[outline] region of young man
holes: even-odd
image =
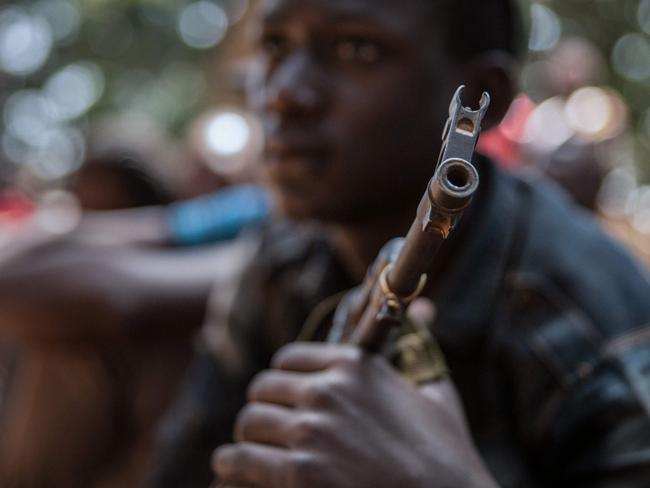
[[[436,303],[435,335],[447,359],[452,379],[418,389],[379,357],[371,357],[350,346],[295,344],[279,350],[272,363],[275,369],[257,375],[248,390],[248,401],[235,426],[236,444],[220,447],[214,461],[216,473],[228,485],[271,488],[422,487],[647,486],[650,468],[650,288],[646,276],[582,214],[541,183],[529,183],[501,173],[487,161],[480,160],[481,192],[429,275],[432,281],[424,294]],[[167,429],[168,438],[177,438],[181,457],[163,457],[166,466],[180,468],[157,479],[160,486],[198,486],[206,446],[224,441],[248,379],[268,366],[276,350],[295,338],[309,312],[328,297],[358,283],[384,242],[406,233],[433,168],[449,98],[459,84],[467,84],[466,104],[474,104],[484,89],[493,96],[487,127],[498,122],[511,102],[517,37],[515,12],[508,0],[266,0],[261,3],[260,47],[265,68],[262,114],[267,132],[266,166],[279,206],[289,218],[319,223],[303,225],[300,235],[292,226],[272,225],[244,279],[233,308],[214,331],[216,352],[199,365],[181,410],[191,429]]]
[[[650,292],[647,277],[585,217],[539,181],[533,184],[502,174],[483,159],[477,163],[481,177],[481,192],[429,275],[432,281],[425,294],[436,303],[435,333],[449,364],[452,379],[417,389],[379,358],[367,356],[354,347],[298,344],[279,350],[272,369],[259,375],[248,388],[249,403],[240,414],[234,431],[237,443],[219,448],[214,463],[218,476],[227,485],[273,488],[420,487],[646,486],[650,475]],[[206,446],[224,441],[248,379],[267,366],[274,351],[295,338],[309,312],[327,297],[358,283],[380,248],[390,238],[405,234],[434,166],[447,105],[456,86],[466,82],[468,106],[485,89],[493,100],[487,127],[499,120],[512,100],[511,70],[516,52],[516,14],[508,1],[350,0],[266,0],[261,3],[260,47],[265,65],[262,113],[267,131],[266,167],[279,205],[291,219],[320,222],[296,227],[272,226],[240,288],[239,298],[214,332],[215,356],[199,365],[183,411],[192,429],[167,429],[168,438],[182,437],[184,458],[162,458],[179,469],[167,478],[169,486],[201,486],[196,471],[205,458]],[[198,404],[206,422],[188,412]]]

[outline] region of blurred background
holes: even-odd
[[[243,178],[261,139],[254,119],[242,109],[245,84],[245,57],[240,53],[244,19],[250,8],[247,0],[200,1],[162,0],[30,0],[4,2],[0,9],[0,223],[16,222],[41,203],[67,205],[79,203],[83,209],[99,210],[161,204],[206,193]],[[68,211],[66,220],[49,215],[49,226],[62,232],[74,224]]]
[[[165,203],[208,192],[249,177],[261,139],[255,118],[246,111],[243,101],[249,70],[246,61],[245,24],[254,2],[238,0],[8,0],[0,8],[0,228],[45,205],[63,204],[95,209]],[[613,231],[627,239],[641,254],[650,253],[650,20],[650,0],[551,0],[521,3],[528,22],[528,56],[523,70],[522,93],[502,127],[486,137],[481,147],[507,166],[535,167],[567,187],[579,203],[598,212]],[[148,182],[149,200],[129,201],[128,195],[102,195],[110,179],[133,178]],[[112,169],[115,151],[130,154],[126,168]],[[69,217],[56,219],[50,215],[50,224],[63,230],[74,224]]]

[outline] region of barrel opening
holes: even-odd
[[[447,169],[446,173],[446,177],[447,181],[453,188],[461,191],[467,189],[471,184],[471,176],[465,167],[459,164],[451,164]]]

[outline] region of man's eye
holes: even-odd
[[[288,44],[287,40],[283,36],[277,35],[268,35],[261,38],[260,45],[262,50],[269,58],[273,59],[277,59],[281,57],[285,52],[287,48]]]
[[[348,63],[374,64],[380,61],[382,57],[382,50],[378,43],[367,39],[359,38],[348,38],[337,41],[335,46],[337,58],[341,61]]]

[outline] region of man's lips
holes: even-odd
[[[264,162],[271,180],[277,185],[287,191],[303,193],[313,187],[314,182],[321,178],[326,170],[330,156],[330,152],[325,144],[316,143],[312,140],[277,138],[271,138],[266,140]]]
[[[316,162],[325,158],[328,152],[327,145],[319,141],[304,137],[287,135],[289,136],[273,136],[267,137],[265,148],[265,153],[267,160],[274,162],[280,162],[290,160],[302,159]]]

